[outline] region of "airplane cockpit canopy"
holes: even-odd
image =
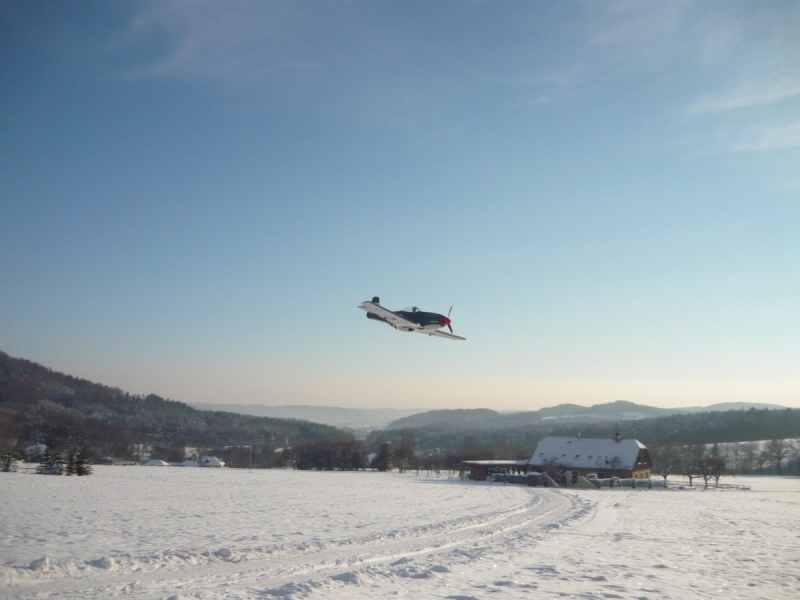
[[[402,312],[412,312],[410,313],[420,312],[419,308],[415,306],[409,306],[403,309],[402,308]]]

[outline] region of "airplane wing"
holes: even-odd
[[[442,337],[457,340],[462,340],[466,341],[466,338],[452,334],[439,330],[435,330],[430,332],[420,332],[422,333],[426,333],[431,336]]]
[[[374,314],[386,320],[393,325],[404,328],[408,328],[416,330],[420,328],[418,324],[414,323],[403,318],[391,311],[373,302],[365,301],[359,307],[366,311]]]

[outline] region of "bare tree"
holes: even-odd
[[[715,443],[708,454],[705,458],[708,472],[715,481],[715,486],[719,487],[719,479],[726,470],[726,460],[720,451],[719,445]]]
[[[731,472],[739,472],[742,454],[742,449],[740,443],[729,443],[720,448],[721,451],[726,460],[728,470]]]
[[[689,485],[692,486],[694,478],[700,476],[703,468],[703,456],[705,452],[705,447],[701,444],[693,444],[695,445],[683,446],[680,453],[680,473],[689,478]]]
[[[757,442],[744,442],[736,445],[738,446],[740,451],[740,459],[737,468],[740,473],[749,473],[753,471],[757,462],[759,450],[759,446]]]
[[[653,465],[653,471],[662,476],[666,482],[668,475],[681,471],[681,457],[677,447],[673,446],[666,446],[662,447],[650,448],[649,451]]]
[[[789,442],[790,450],[788,460],[788,472],[792,474],[800,474],[800,440],[796,440]]]
[[[764,453],[774,468],[776,468],[778,476],[782,474],[782,462],[787,459],[790,454],[791,448],[790,444],[785,439],[773,439],[764,446]]]

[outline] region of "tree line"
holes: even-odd
[[[713,478],[717,483],[723,474],[738,475],[800,475],[800,440],[791,440],[775,438],[764,443],[754,442],[737,442],[725,444],[716,443],[711,445],[695,444],[680,446],[661,446],[648,448],[653,465],[652,473],[665,479],[670,475],[682,475],[690,479],[690,484],[695,477],[700,477],[707,482]]]

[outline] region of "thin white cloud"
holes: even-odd
[[[694,131],[690,134],[695,140],[695,155],[741,153],[761,153],[791,149],[800,146],[800,126],[795,118],[800,98],[800,38],[797,33],[800,22],[800,6],[796,3],[771,3],[761,6],[734,3],[730,9],[722,12],[726,17],[721,28],[711,18],[714,13],[708,13],[705,22],[699,26],[705,32],[717,32],[712,42],[704,43],[697,57],[695,80],[682,111],[686,127]]]
[[[444,68],[417,43],[422,35],[390,20],[392,11],[360,10],[358,3],[341,5],[311,2],[188,2],[154,3],[136,17],[122,50],[129,51],[137,62],[123,74],[127,78],[206,83],[218,90],[244,92],[239,98],[271,101],[329,112],[342,111],[388,124],[403,122],[426,109],[445,110],[453,96],[451,71]]]
[[[532,109],[545,104],[586,101],[632,77],[642,77],[659,73],[675,60],[675,49],[683,49],[687,45],[679,39],[684,36],[682,25],[692,1],[679,0],[667,3],[648,3],[634,2],[557,4],[547,10],[533,5],[509,18],[505,27],[506,37],[485,48],[469,68],[474,76],[488,85],[506,89],[508,105],[516,109]]]
[[[683,124],[699,131],[695,139],[702,140],[710,118],[730,118],[730,124],[713,123],[721,137],[734,140],[743,127],[737,111],[764,109],[800,98],[800,43],[791,24],[800,11],[790,6],[761,11],[737,3],[711,12],[705,2],[683,0],[665,3],[620,2],[609,4],[593,3],[507,10],[503,35],[481,43],[482,18],[470,12],[454,20],[463,32],[442,32],[442,39],[431,37],[428,25],[416,29],[416,19],[390,21],[391,13],[328,8],[321,4],[257,2],[178,2],[148,4],[132,24],[127,46],[134,49],[138,64],[125,72],[131,78],[207,81],[221,88],[259,88],[293,101],[325,98],[325,109],[354,111],[363,118],[391,123],[446,112],[446,107],[473,97],[490,97],[512,108],[536,110],[539,105],[586,99],[628,81],[653,81],[663,77],[670,94],[664,108],[690,118]],[[796,146],[796,129],[779,125],[786,115],[758,115],[763,127],[742,140],[724,146],[723,152],[788,148]],[[456,41],[465,36],[476,39],[475,48],[462,51]]]
[[[312,72],[321,68],[324,57],[316,52],[313,45],[299,44],[296,35],[302,19],[302,10],[294,10],[292,3],[220,2],[179,2],[153,4],[134,18],[125,46],[137,49],[140,53],[140,65],[127,69],[127,77],[143,79],[158,78],[165,79],[204,80],[227,86],[256,86],[293,72]]]
[[[687,113],[693,115],[705,113],[717,113],[746,108],[770,105],[784,100],[800,96],[800,74],[794,72],[766,75],[741,83],[734,90],[716,95],[703,97],[687,108]]]
[[[607,50],[616,48],[631,59],[652,58],[657,55],[659,61],[667,49],[674,51],[674,38],[686,30],[682,25],[693,2],[684,0],[661,3],[645,3],[637,1],[603,4],[590,3],[587,7],[588,22],[592,28],[586,33],[590,46],[596,51],[600,48]]]
[[[791,124],[784,126],[771,126],[759,131],[752,132],[751,134],[733,145],[730,150],[732,152],[767,152],[776,150],[800,147],[800,120]]]

